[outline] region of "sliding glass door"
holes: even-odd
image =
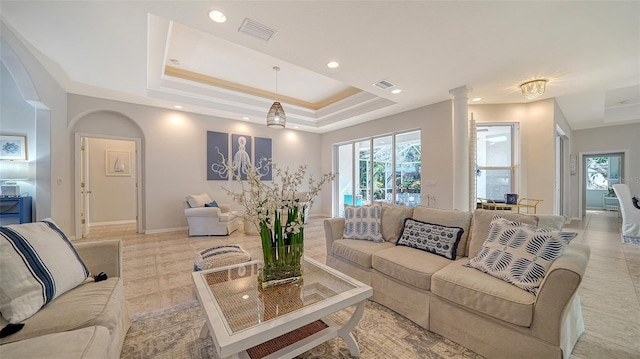
[[[344,205],[364,205],[379,202],[402,204],[415,206],[420,204],[421,180],[421,156],[420,131],[413,131],[388,135],[336,145],[334,147],[337,180],[334,190],[334,213],[339,216],[344,216]]]

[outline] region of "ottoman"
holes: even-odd
[[[201,251],[196,254],[194,265],[194,271],[199,271],[214,268],[251,261],[251,255],[238,245],[222,245],[220,246],[212,247]]]

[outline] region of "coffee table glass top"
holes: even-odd
[[[202,274],[204,280],[208,285],[209,290],[217,309],[229,335],[234,334],[268,321],[273,320],[323,301],[329,300],[349,291],[361,290],[365,285],[328,268],[310,259],[305,258],[302,281],[278,285],[263,290],[258,281],[258,270],[261,262],[256,261],[212,271],[207,271]]]

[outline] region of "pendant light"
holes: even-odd
[[[286,116],[283,108],[279,102],[277,96],[278,96],[277,77],[278,71],[281,69],[278,67],[273,67],[273,69],[276,73],[276,101],[274,102],[269,110],[267,117],[267,125],[269,128],[280,129],[284,128],[286,124]]]

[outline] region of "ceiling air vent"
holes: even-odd
[[[386,80],[382,80],[372,85],[380,89],[385,90],[387,89],[395,86],[396,85]]]
[[[276,31],[271,29],[266,26],[247,18],[245,18],[238,31],[260,39],[265,41],[269,41],[275,33]]]

